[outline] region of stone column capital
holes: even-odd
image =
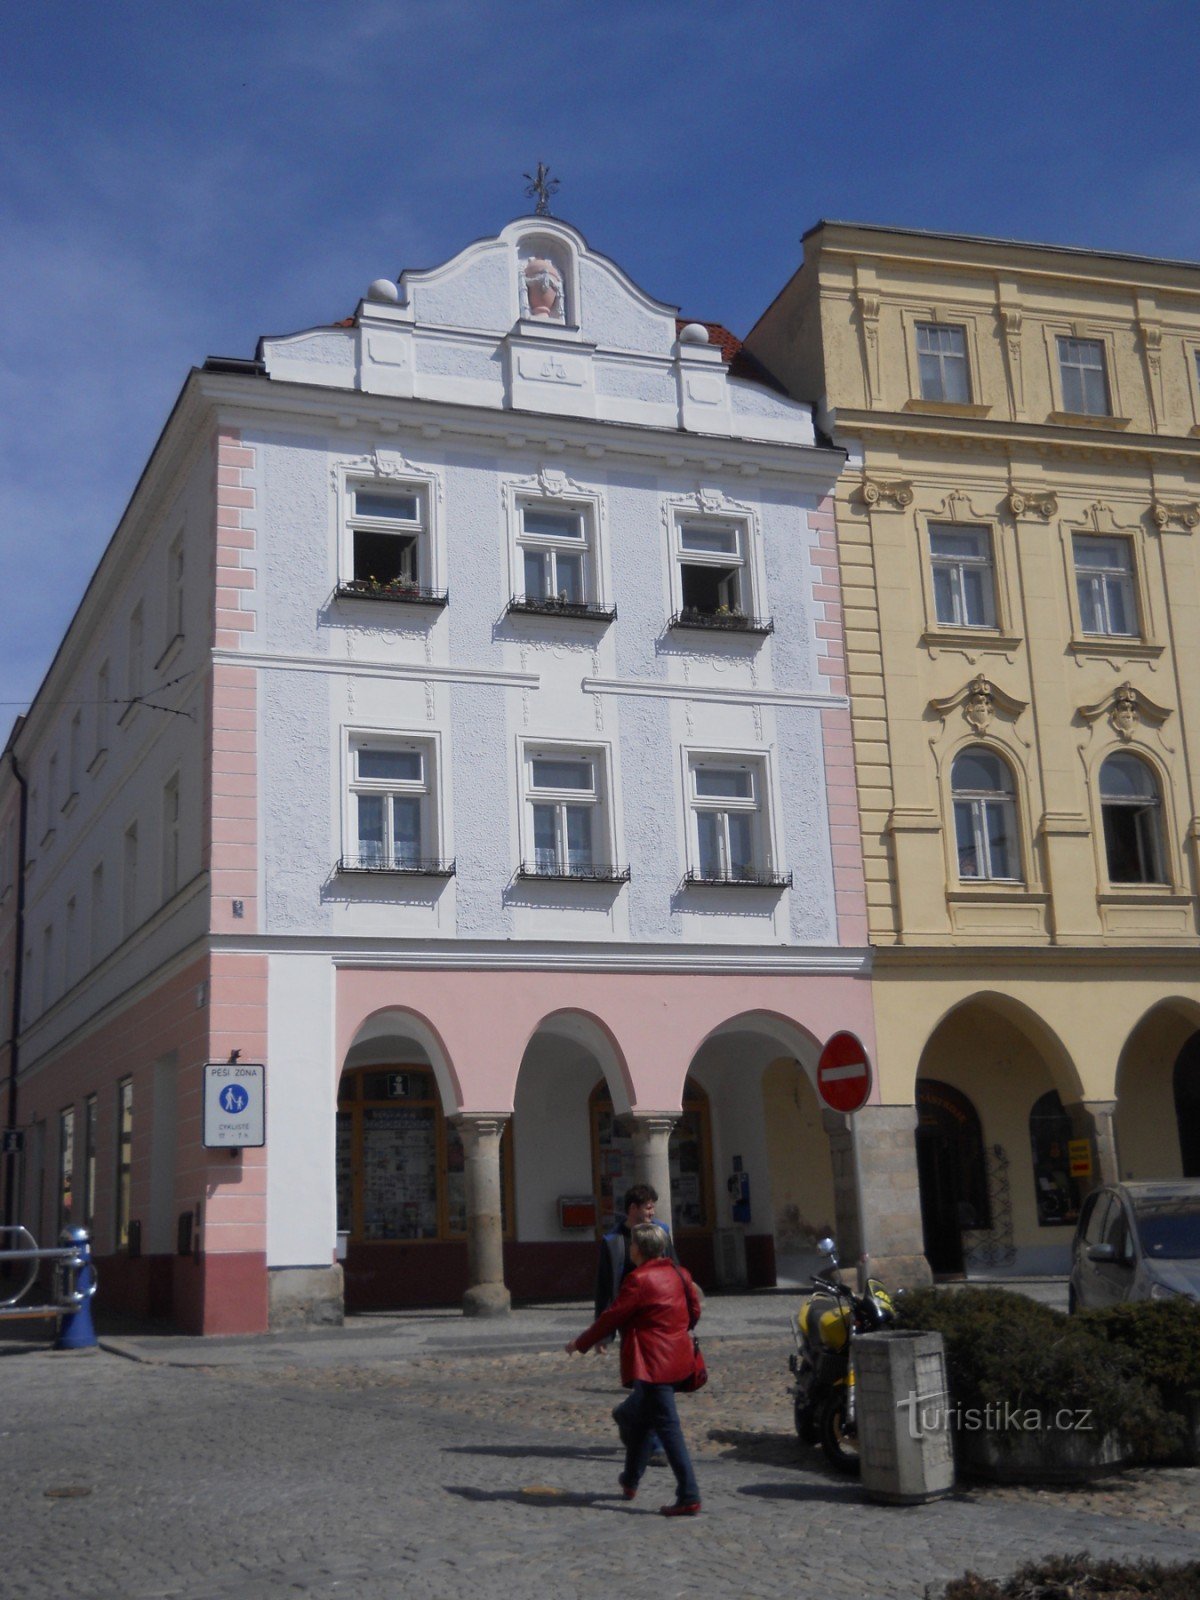
[[[478,1140],[499,1139],[511,1118],[511,1113],[457,1112],[447,1117],[447,1121],[458,1130],[465,1139],[469,1137]]]
[[[623,1120],[628,1129],[634,1136],[648,1139],[661,1138],[668,1138],[679,1120],[681,1112],[629,1112]]]

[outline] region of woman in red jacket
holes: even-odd
[[[634,1392],[638,1405],[627,1433],[625,1467],[618,1480],[626,1500],[632,1500],[648,1463],[654,1435],[658,1436],[677,1480],[676,1502],[659,1508],[665,1516],[693,1516],[701,1510],[699,1491],[676,1409],[673,1385],[691,1375],[695,1351],[690,1328],[700,1316],[700,1298],[690,1275],[664,1256],[668,1236],[656,1225],[637,1225],[631,1232],[630,1255],[634,1267],[626,1276],[616,1300],[583,1334],[566,1344],[567,1353],[584,1352],[621,1329],[621,1378]]]

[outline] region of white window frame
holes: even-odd
[[[752,883],[761,879],[782,876],[774,830],[775,811],[770,764],[767,752],[688,747],[682,753],[686,816],[687,872],[698,883]],[[733,876],[728,870],[731,863],[728,817],[731,813],[752,816],[753,871],[750,877]],[[696,772],[706,769],[750,771],[752,790],[750,798],[703,795],[698,790]],[[704,871],[699,818],[702,814],[722,816],[719,850],[724,871],[716,875]]]
[[[353,870],[419,875],[432,872],[447,857],[440,777],[442,771],[440,741],[437,735],[357,727],[347,730],[344,751],[344,781],[343,860]],[[359,752],[372,749],[420,755],[422,763],[420,779],[378,778],[359,775]],[[419,801],[420,842],[417,856],[411,860],[397,860],[394,851],[393,803],[396,798]],[[358,797],[383,799],[382,857],[372,861],[364,854],[358,820]]]
[[[972,379],[968,349],[968,329],[961,324],[940,320],[925,319],[915,322],[916,360],[919,395],[922,400],[942,404],[970,405],[972,401]],[[947,332],[957,335],[961,343],[961,352],[927,351],[921,350],[922,336],[926,331]],[[965,393],[961,396],[946,393],[947,360],[961,363],[961,373],[965,383]],[[927,392],[922,362],[930,359],[936,361],[938,366],[937,393]]]
[[[139,600],[131,610],[128,626],[126,673],[126,700],[131,703],[126,708],[127,712],[133,703],[144,691],[145,667],[145,626],[143,602]]]
[[[935,628],[958,628],[994,631],[998,628],[998,593],[996,551],[993,530],[987,525],[948,522],[931,519],[927,525],[934,621]],[[978,538],[987,551],[983,557],[939,555],[934,548],[935,537],[942,532],[953,535]],[[969,590],[965,580],[968,569],[986,574],[987,611],[991,614],[982,620],[973,620],[966,617]],[[951,599],[954,616],[948,620],[938,614],[938,592],[937,577],[940,570],[950,574]]]
[[[157,666],[162,666],[184,639],[184,589],[186,565],[185,530],[180,528],[168,549],[165,600],[164,647]]]
[[[400,460],[393,471],[386,461],[380,461],[377,470],[360,462],[347,462],[335,468],[335,502],[338,530],[338,587],[351,586],[355,578],[355,529],[417,537],[417,587],[437,592],[444,588],[445,552],[442,547],[441,520],[442,486],[437,474]],[[418,517],[415,521],[357,515],[355,496],[359,493],[416,497]]]
[[[951,809],[951,842],[956,875],[960,884],[974,886],[992,883],[1016,887],[1024,883],[1024,858],[1017,799],[1017,779],[1011,763],[999,752],[987,745],[972,743],[964,745],[955,751],[949,765],[949,782]],[[1011,791],[955,789],[954,768],[960,758],[976,751],[998,761],[1007,773],[1012,786]],[[992,870],[991,843],[987,825],[990,808],[999,808],[1009,843],[1009,873],[1001,874]],[[959,806],[965,807],[970,822],[976,859],[985,869],[973,875],[962,872],[958,839]]]
[[[139,856],[140,844],[138,823],[135,818],[124,830],[122,842],[122,871],[121,930],[122,939],[128,938],[136,927],[139,905]]]
[[[1071,542],[1071,555],[1075,586],[1075,597],[1081,635],[1087,639],[1113,638],[1137,640],[1143,638],[1143,626],[1139,602],[1138,565],[1132,538],[1122,534],[1104,534],[1074,531]],[[1093,544],[1121,545],[1127,566],[1079,566],[1078,555],[1083,541]],[[1126,609],[1132,622],[1132,629],[1122,630],[1112,626],[1110,588],[1113,583],[1119,585],[1124,594]],[[1104,626],[1098,628],[1090,627],[1082,592],[1085,580],[1094,593],[1094,603],[1092,608]]]
[[[592,507],[585,502],[566,499],[517,495],[515,503],[515,529],[514,594],[524,602],[552,604],[563,591],[555,586],[558,556],[562,555],[581,555],[582,593],[577,600],[568,603],[594,607],[600,604]],[[582,537],[563,536],[527,531],[525,524],[526,513],[578,518]],[[530,594],[527,582],[525,559],[527,552],[549,555],[553,576],[548,593]]]
[[[89,772],[102,754],[106,751],[111,717],[111,668],[109,660],[105,659],[98,667],[96,677],[95,733],[95,744],[89,768]]]
[[[1096,768],[1096,798],[1099,809],[1101,855],[1106,880],[1111,891],[1117,893],[1147,889],[1170,889],[1171,881],[1167,867],[1168,855],[1166,791],[1163,773],[1141,754],[1124,748],[1107,751]],[[1108,838],[1107,813],[1109,809],[1136,812],[1134,824],[1138,837],[1138,855],[1145,858],[1153,876],[1136,878],[1114,879],[1111,872]],[[1109,761],[1120,756],[1134,761],[1148,773],[1154,793],[1153,798],[1116,796],[1105,798],[1102,773]]]
[[[750,544],[751,532],[749,519],[719,514],[692,513],[684,511],[674,517],[673,540],[674,569],[672,574],[674,609],[681,617],[693,611],[705,616],[726,614],[753,622],[757,615],[755,573]],[[721,591],[730,580],[726,579],[719,586],[720,597],[717,606],[710,610],[688,604],[685,595],[684,569],[688,567],[718,571],[732,568],[737,588],[736,597],[731,590]],[[731,552],[705,551],[688,547],[684,540],[692,528],[701,532],[708,529],[715,533],[732,533],[736,548]]]
[[[602,495],[556,471],[544,469],[537,476],[503,480],[500,486],[502,510],[508,533],[508,595],[520,601],[526,596],[524,561],[526,538],[524,531],[524,513],[526,509],[566,512],[581,515],[587,552],[585,563],[585,603],[589,610],[612,610],[611,583],[607,558],[605,508]],[[528,541],[531,547],[541,541],[535,536]]]
[[[601,882],[619,880],[624,876],[617,863],[611,752],[608,746],[584,742],[526,739],[519,743],[521,875],[527,877]],[[592,783],[589,789],[538,784],[535,779],[534,763],[540,761],[591,763]],[[584,866],[573,869],[570,858],[569,809],[586,810],[590,818],[590,858]],[[538,854],[535,806],[554,810],[553,863]]]
[[[1109,417],[1113,415],[1113,397],[1109,374],[1109,355],[1105,340],[1094,335],[1057,332],[1055,336],[1059,391],[1064,412],[1077,416]],[[1077,374],[1082,399],[1087,385],[1083,374],[1100,372],[1104,403],[1101,409],[1086,405],[1074,406],[1068,403],[1067,380],[1068,371]],[[1099,353],[1099,367],[1068,359],[1071,347],[1087,345]]]
[[[162,869],[161,898],[164,903],[169,900],[177,893],[180,886],[181,812],[181,788],[180,775],[177,769],[163,784],[161,816],[162,836]]]

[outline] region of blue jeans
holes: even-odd
[[[645,1471],[657,1437],[675,1475],[678,1502],[697,1502],[700,1494],[676,1409],[674,1388],[668,1384],[652,1384],[637,1382],[621,1408],[631,1435],[622,1478],[626,1487],[635,1489]]]

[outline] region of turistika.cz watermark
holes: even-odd
[[[1010,1402],[973,1407],[964,1407],[950,1401],[945,1393],[918,1394],[911,1391],[907,1397],[896,1402],[897,1409],[907,1412],[909,1438],[919,1440],[926,1434],[953,1430],[963,1432],[1049,1432],[1072,1433],[1093,1431],[1092,1408],[1063,1408],[1047,1413],[1038,1408],[1021,1407]]]

